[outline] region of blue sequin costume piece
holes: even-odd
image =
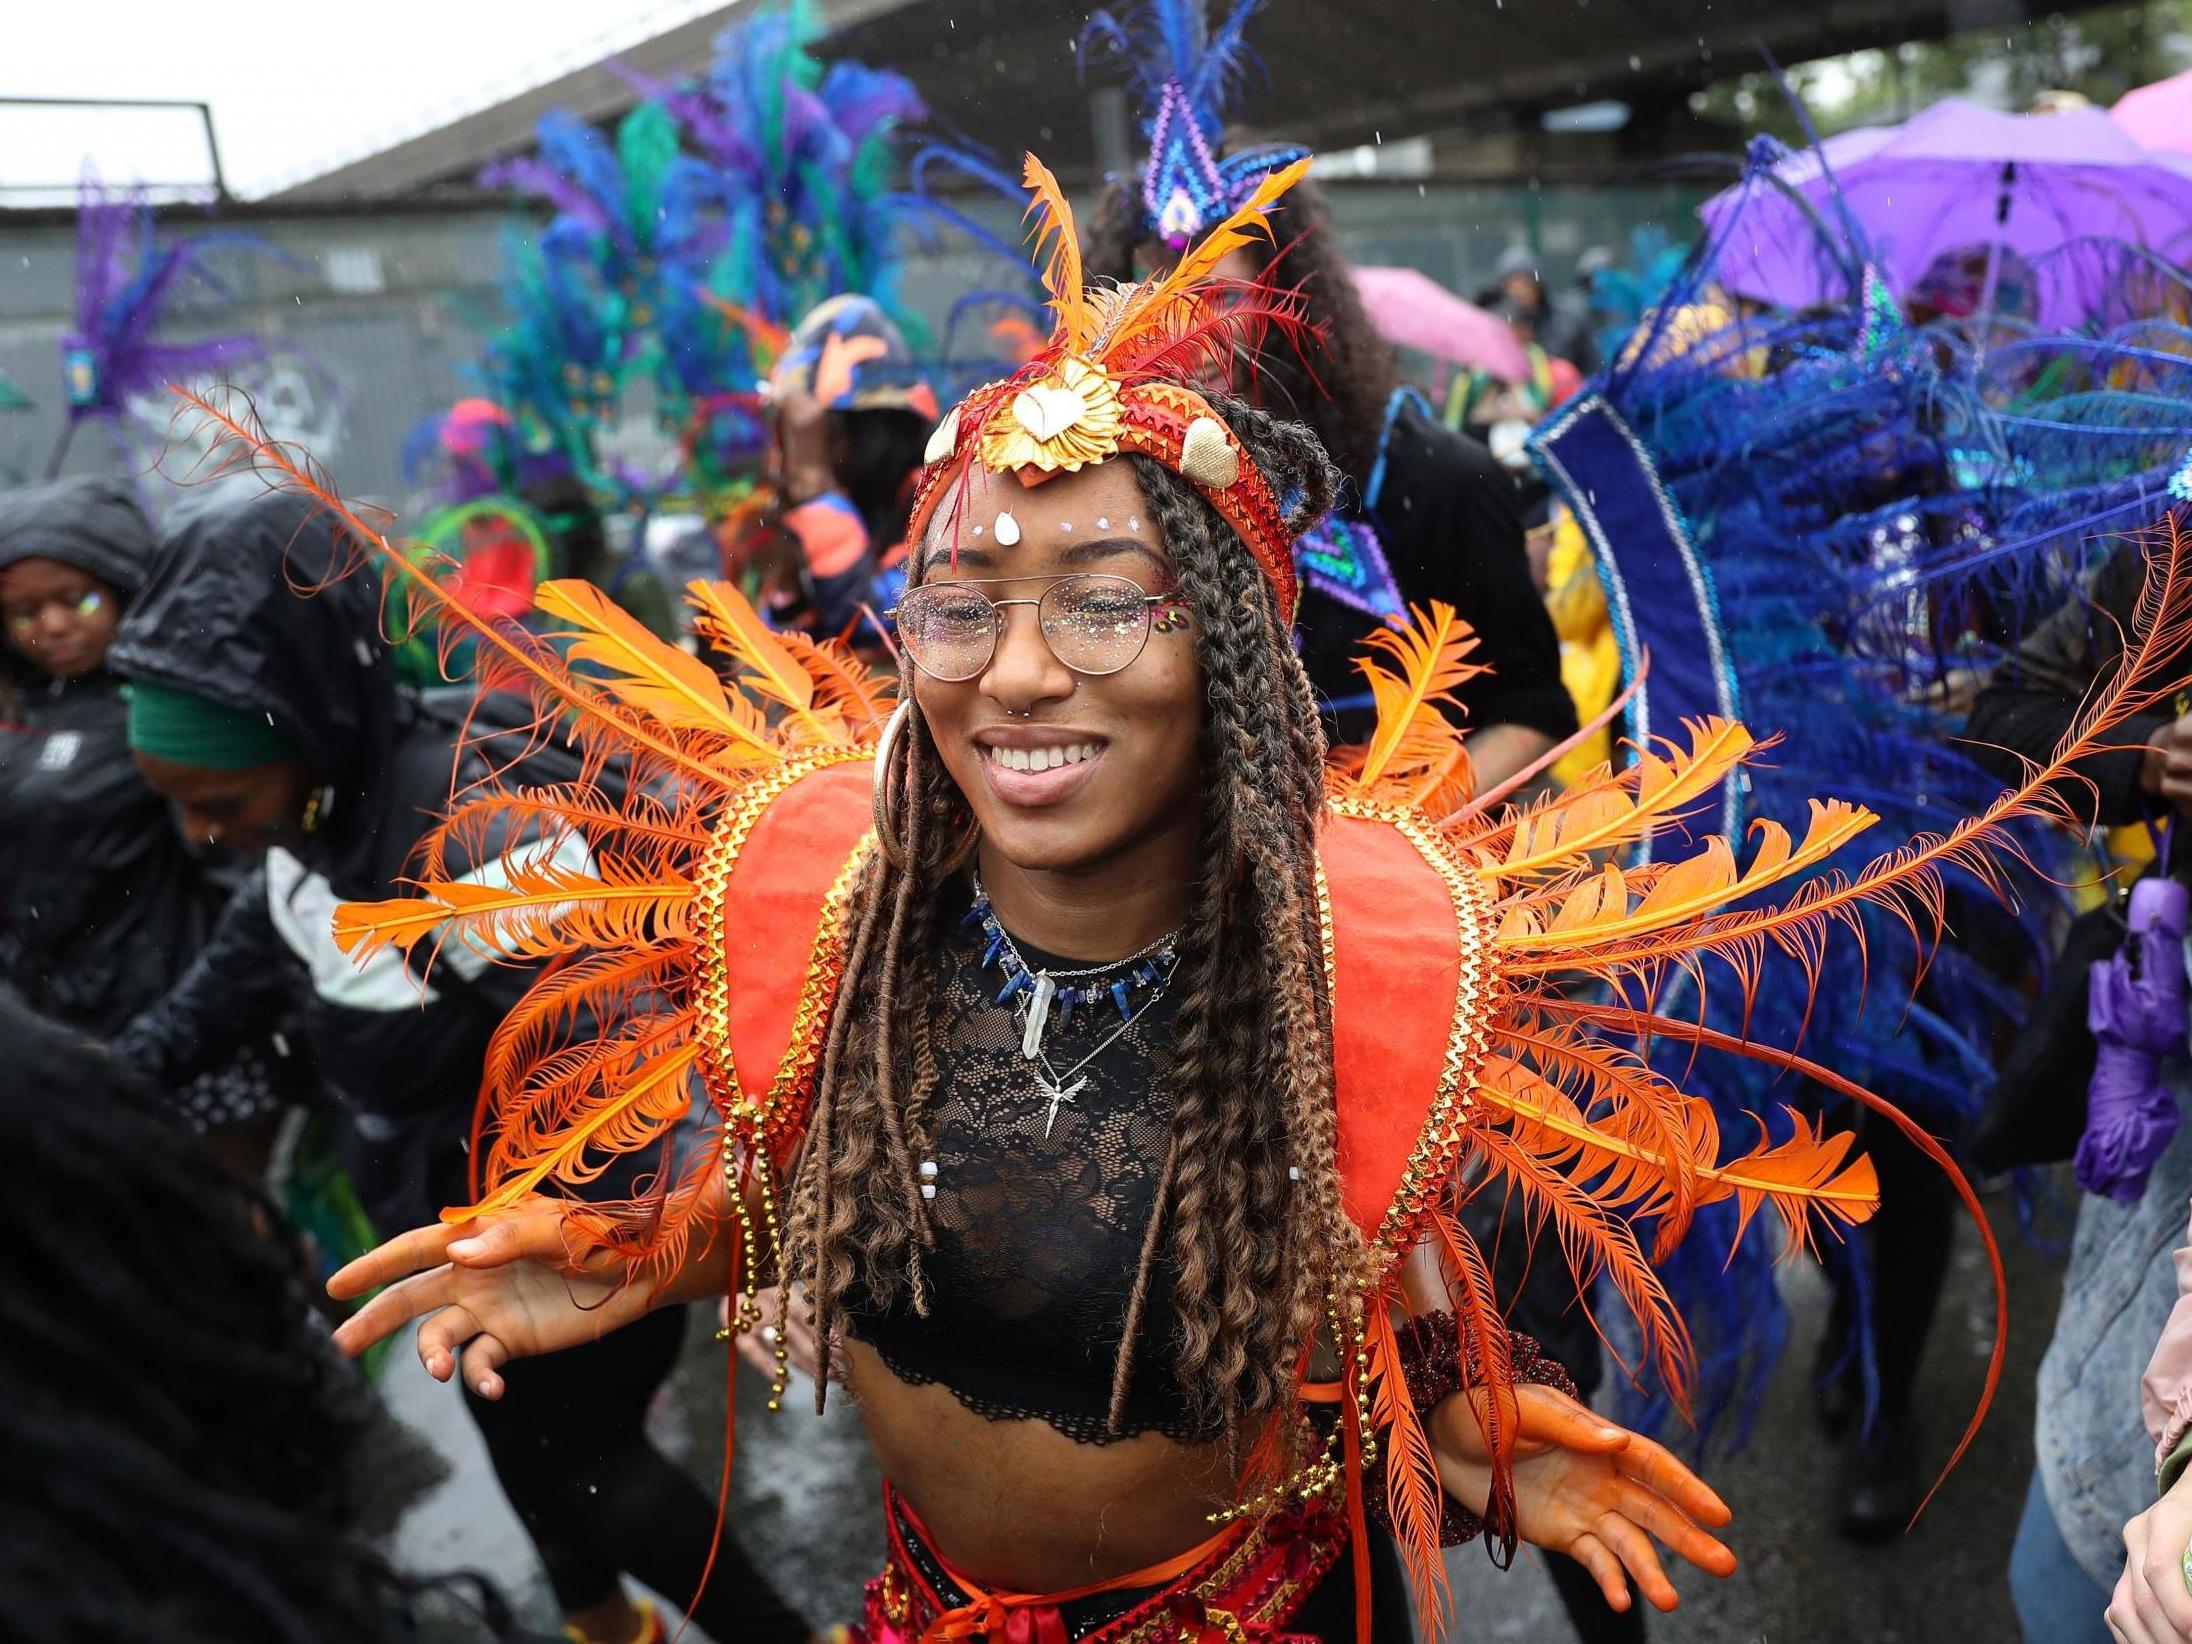
[[[1267,175],[1310,155],[1310,149],[1294,145],[1258,145],[1227,156],[1221,153],[1228,108],[1239,80],[1254,62],[1244,39],[1245,26],[1260,0],[1240,0],[1214,28],[1207,23],[1202,0],[1150,0],[1120,20],[1102,12],[1092,17],[1083,35],[1084,51],[1109,51],[1131,63],[1141,100],[1148,158],[1139,181],[1144,237],[1182,251],[1245,202]]]
[[[1960,447],[2000,452],[2016,443],[1976,373],[1979,352],[1906,322],[1859,252],[1833,251],[1853,272],[1847,302],[1796,316],[1743,311],[1715,284],[1717,243],[1702,247],[1613,365],[1536,435],[1533,452],[1594,547],[1634,696],[1627,727],[1632,741],[1670,736],[1685,718],[1739,715],[1759,735],[1782,733],[1787,754],[1735,773],[1689,827],[1734,837],[1763,820],[1802,831],[1813,796],[1835,795],[1878,811],[1883,842],[1943,828],[1985,806],[2000,784],[1954,743],[1961,722],[1942,705],[1946,675],[2001,642],[2007,612],[1946,594],[1948,572],[1984,550],[2010,514],[2037,499],[2007,482],[2010,465],[1959,460]],[[1762,954],[1755,991],[1719,973],[1673,987],[1657,1007],[1774,1046],[1833,1045],[1838,1069],[1889,1098],[1942,1136],[1960,1133],[1987,1099],[1995,1035],[2023,1009],[2013,982],[2048,953],[2048,888],[2020,881],[2021,912],[1996,916],[1991,893],[1951,877],[1952,926],[1991,920],[1984,942],[1922,954],[1892,917],[1866,916],[1863,951],[1845,937],[1806,964],[1788,953]],[[1699,1432],[1745,1434],[1787,1335],[1787,1318],[1764,1245],[1745,1247],[1731,1265],[1696,1254],[1720,1248],[1715,1206],[1661,1271],[1697,1338]],[[1663,1045],[1652,1058],[1713,1104],[1726,1135],[1814,1096],[1739,1058],[1712,1067]],[[1864,1246],[1856,1240],[1823,1252],[1846,1295],[1865,1296]],[[1861,1304],[1856,1350],[1868,1399],[1878,1396]],[[1660,1412],[1648,1387],[1628,1414],[1647,1422]],[[2052,845],[2034,836],[2028,847],[2044,862]]]
[[[1306,530],[1295,544],[1295,563],[1305,582],[1330,598],[1388,624],[1398,626],[1406,620],[1405,608],[1374,523],[1333,511]]]

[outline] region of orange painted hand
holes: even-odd
[[[328,1283],[330,1296],[347,1300],[386,1286],[334,1332],[338,1348],[354,1357],[414,1319],[423,1319],[417,1343],[421,1363],[435,1379],[447,1381],[461,1364],[466,1385],[490,1400],[502,1396],[504,1363],[590,1342],[645,1315],[653,1301],[653,1287],[630,1279],[624,1264],[606,1253],[579,1254],[567,1230],[560,1203],[540,1197],[501,1214],[469,1223],[423,1227],[398,1236],[339,1270]]]
[[[1547,1386],[1523,1385],[1508,1413],[1514,1424],[1513,1468],[1517,1535],[1539,1548],[1573,1557],[1592,1573],[1612,1609],[1625,1612],[1631,1604],[1629,1578],[1657,1610],[1672,1611],[1679,1602],[1653,1541],[1714,1576],[1726,1577],[1737,1567],[1733,1553],[1706,1530],[1725,1526],[1733,1516],[1721,1499],[1663,1446],[1600,1418],[1574,1399]],[[1435,1408],[1428,1427],[1443,1486],[1463,1506],[1480,1513],[1490,1497],[1491,1470],[1480,1412],[1484,1393],[1451,1395]]]

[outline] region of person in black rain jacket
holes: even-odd
[[[399,685],[379,628],[379,585],[367,574],[328,579],[354,556],[303,500],[274,494],[200,501],[169,524],[147,580],[113,640],[112,665],[131,682],[131,739],[140,769],[173,804],[185,838],[256,855],[259,893],[233,904],[187,976],[118,1035],[117,1051],[168,1083],[225,1054],[238,1036],[294,1007],[339,1113],[343,1160],[371,1221],[391,1227],[465,1196],[460,1138],[468,1125],[488,1038],[531,978],[453,949],[424,983],[393,953],[357,966],[335,946],[330,921],[340,901],[388,896],[457,782],[481,773],[460,768],[461,709],[441,717]]]
[[[167,803],[142,778],[128,750],[123,686],[109,666],[109,647],[122,613],[138,598],[154,545],[152,528],[123,481],[77,477],[0,494],[0,841],[0,983],[25,1007],[70,1028],[104,1038],[169,989],[190,964],[242,874],[192,851],[174,827]],[[238,1035],[171,1089],[180,1116],[196,1130],[216,1133],[215,1150],[239,1167],[263,1156],[273,1116],[309,1091],[307,1071],[270,1031]]]
[[[188,837],[264,854],[263,895],[231,905],[188,976],[113,1041],[126,1064],[170,1080],[223,1053],[237,1034],[301,996],[298,1021],[337,1104],[340,1151],[369,1220],[383,1231],[412,1225],[467,1197],[466,1148],[490,1036],[535,976],[450,941],[423,978],[394,950],[356,964],[335,945],[331,920],[340,902],[395,897],[433,821],[513,743],[524,747],[531,780],[569,779],[578,766],[524,734],[480,740],[494,704],[466,724],[467,701],[444,709],[400,687],[380,626],[380,580],[352,567],[358,550],[310,500],[286,493],[221,494],[173,520],[113,646],[113,665],[132,682],[130,738],[145,776],[173,801]],[[538,1547],[568,1626],[582,1639],[650,1638],[659,1624],[624,1597],[620,1571],[681,1600],[698,1589],[714,1535],[714,1503],[648,1443],[642,1419],[682,1346],[683,1310],[664,1309],[660,1320],[524,1368],[497,1402],[465,1394],[504,1489]],[[695,1617],[713,1636],[804,1642],[808,1631],[726,1544]],[[587,868],[583,838],[480,839],[470,860],[452,843],[445,865],[450,875],[500,883],[507,859]]]

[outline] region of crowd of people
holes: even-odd
[[[27,1640],[532,1637],[492,1582],[390,1564],[371,1502],[401,1444],[357,1369],[413,1322],[419,1362],[459,1392],[577,1644],[655,1644],[689,1618],[716,1640],[1403,1640],[1444,1626],[1442,1549],[1542,1547],[1576,1638],[1632,1641],[1677,1600],[1670,1563],[1733,1577],[1740,1532],[1667,1423],[1742,1444],[1786,1334],[1772,1268],[1786,1249],[1825,1251],[1837,1302],[1810,1367],[1821,1417],[1848,1437],[1834,1520],[1858,1542],[1900,1533],[1926,1499],[1914,1386],[1962,1208],[1995,1254],[1971,1181],[2077,1159],[2078,1224],[2040,1382],[2036,1469],[2005,1573],[2028,1644],[2192,1641],[2192,1173],[2178,814],[2192,815],[2192,468],[2192,283],[2156,259],[2059,332],[1853,289],[1795,312],[1728,285],[1709,244],[1613,336],[1517,256],[1484,294],[1525,346],[1522,380],[1464,371],[1437,411],[1368,314],[1303,148],[1228,145],[1223,92],[1247,16],[1167,4],[1089,36],[1134,50],[1148,149],[1084,217],[1031,156],[1032,294],[977,368],[920,332],[866,252],[816,272],[817,228],[780,200],[760,241],[783,312],[722,301],[679,321],[729,336],[751,380],[633,346],[677,391],[689,481],[712,488],[690,602],[603,527],[635,494],[588,446],[587,411],[524,321],[497,350],[505,394],[459,405],[426,438],[440,508],[416,551],[305,459],[214,404],[212,483],[149,507],[132,480],[66,476],[0,494],[0,1098],[26,1151],[8,1218],[21,1281],[0,1290],[7,1444],[33,1481],[0,1511],[8,1614]],[[886,1563],[856,1616],[807,1616],[644,1424],[702,1305],[777,1403],[849,1393],[882,1476]],[[723,49],[831,110],[915,107],[882,76],[835,104],[793,21],[766,15]],[[336,1215],[283,1189],[304,1123],[330,1138]],[[2113,827],[2148,837],[2111,876],[2072,870]],[[703,119],[696,91],[649,101],[635,120]],[[611,257],[551,230],[549,256]]]

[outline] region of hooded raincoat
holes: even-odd
[[[161,996],[185,973],[240,878],[235,866],[192,852],[178,832],[167,803],[142,780],[128,747],[122,683],[107,667],[74,679],[51,678],[10,648],[0,663],[8,688],[0,705],[0,982],[31,1010],[79,1031],[104,1037]],[[31,558],[58,561],[98,577],[126,611],[140,596],[155,544],[152,529],[124,482],[80,477],[0,493],[0,569]],[[186,1118],[200,1129],[250,1119],[299,1098],[309,1086],[304,1067],[287,1059],[269,1021],[172,1088]]]
[[[381,630],[378,578],[339,574],[355,557],[308,502],[285,494],[216,497],[180,515],[164,533],[141,594],[128,610],[112,648],[112,665],[126,677],[170,686],[267,717],[308,757],[320,796],[316,829],[297,847],[268,850],[252,893],[231,906],[188,977],[119,1036],[116,1047],[132,1064],[170,1080],[226,1053],[239,1035],[292,1009],[339,1112],[344,1163],[370,1220],[383,1230],[412,1225],[465,1196],[463,1154],[489,1036],[530,980],[530,971],[490,965],[475,951],[453,943],[423,980],[391,951],[359,966],[335,946],[330,925],[338,903],[395,895],[420,839],[453,792],[484,774],[464,734],[462,705],[441,712],[399,685]],[[452,861],[452,870],[490,880],[503,869],[500,841],[478,865]],[[569,838],[557,850],[584,866],[584,842]]]

